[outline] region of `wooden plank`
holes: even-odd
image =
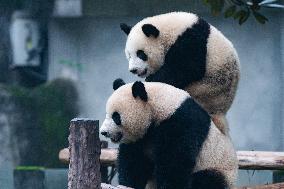
[[[284,152],[276,152],[256,151],[238,151],[237,154],[239,161],[239,167],[240,169],[253,170],[284,170]]]
[[[108,184],[102,183],[101,186],[102,189],[133,189],[133,188],[122,186],[121,185],[117,186],[116,187]]]
[[[284,183],[278,183],[276,184],[264,185],[260,186],[246,187],[242,187],[236,189],[284,189]]]
[[[238,151],[237,154],[239,161],[239,167],[240,169],[251,170],[284,170],[284,152],[276,152],[254,151]],[[114,165],[116,161],[117,153],[117,149],[115,148],[109,148],[105,149],[102,149],[101,153],[100,160],[103,165]],[[68,149],[62,149],[59,154],[59,158],[62,162],[67,163],[69,162],[69,153]]]
[[[247,187],[233,188],[236,189],[284,189],[284,183],[279,183],[275,184],[265,185],[259,186]],[[132,188],[131,188],[123,186],[117,186],[117,187],[102,183],[101,185],[102,189],[134,189]]]

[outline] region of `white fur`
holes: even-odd
[[[106,109],[106,117],[100,130],[100,132],[105,131],[114,136],[118,132],[123,132],[123,137],[121,142],[127,143],[129,142],[133,142],[143,137],[148,127],[153,120],[157,123],[166,119],[171,116],[186,98],[190,97],[189,94],[182,90],[176,88],[169,85],[155,82],[144,82],[145,87],[148,94],[148,101],[146,102],[142,101],[139,97],[134,98],[132,94],[132,87],[133,83],[126,84],[117,89],[110,97],[107,102]],[[118,112],[120,114],[122,123],[122,127],[116,125],[111,117],[114,112]]]
[[[187,28],[192,26],[193,24],[197,22],[198,18],[195,14],[182,12],[171,12],[173,13],[164,14],[152,17],[146,18],[136,24],[131,30],[128,36],[125,49],[125,53],[127,58],[129,62],[129,70],[136,69],[138,70],[138,74],[142,73],[146,69],[148,70],[146,75],[143,75],[144,78],[155,72],[160,68],[164,61],[165,54],[173,43],[174,43],[179,35],[184,32]],[[142,30],[142,26],[145,24],[151,24],[155,26],[160,32],[159,38],[146,37]],[[136,54],[137,50],[143,50],[147,55],[149,59],[145,62],[138,58]]]
[[[204,78],[197,82],[192,83],[185,87],[185,90],[212,116],[214,122],[223,133],[228,134],[228,127],[225,115],[229,109],[234,99],[240,75],[239,60],[237,53],[231,42],[218,30],[214,26],[210,25],[210,32],[207,44],[206,71]],[[175,42],[178,36],[182,34],[187,28],[191,28],[198,20],[198,18],[195,14],[183,12],[174,12],[146,18],[137,23],[131,30],[128,36],[125,48],[125,53],[129,63],[129,70],[134,69],[138,70],[137,74],[141,77],[146,77],[154,73],[160,69],[164,62],[164,59],[169,49]],[[156,38],[152,37],[147,37],[143,32],[141,27],[145,24],[152,24],[160,31],[160,35]],[[148,61],[143,61],[137,57],[136,52],[138,50],[143,50],[148,57]],[[146,74],[140,75],[146,71],[147,70]]]
[[[134,142],[143,137],[148,127],[153,120],[158,123],[170,117],[180,106],[186,99],[191,97],[187,92],[166,84],[154,82],[143,82],[148,96],[148,101],[146,102],[142,101],[139,97],[135,98],[132,95],[132,83],[122,86],[115,91],[108,100],[106,107],[106,118],[102,126],[100,131],[106,131],[113,135],[118,132],[123,132],[123,138],[120,143]],[[236,153],[230,138],[219,131],[212,121],[209,133],[204,142],[196,162],[194,172],[207,169],[215,169],[224,174],[229,185],[232,187],[236,179],[238,167]],[[112,119],[111,116],[116,110],[121,116],[122,126],[117,126]],[[156,189],[156,183],[155,178],[151,178],[148,182],[146,189]],[[151,156],[151,147],[149,150],[146,155]]]

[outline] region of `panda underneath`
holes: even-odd
[[[143,78],[146,77],[146,81],[163,82],[185,90],[209,113],[213,121],[216,125],[224,134],[228,134],[228,128],[225,116],[234,99],[239,79],[239,60],[235,49],[230,41],[216,28],[194,14],[183,12],[174,12],[146,18],[139,22],[133,27],[131,27],[125,24],[121,24],[121,29],[128,35],[125,49],[125,53],[129,63],[129,71]]]
[[[118,168],[119,180],[119,184],[137,189],[219,189],[232,188],[236,179],[238,166],[235,150],[229,137],[221,133],[219,129],[211,122],[208,113],[204,110],[190,97],[188,93],[182,90],[166,84],[155,82],[143,82],[137,81],[134,83],[126,84],[119,79],[114,82],[114,92],[107,101],[106,110],[106,117],[100,129],[101,134],[109,138],[115,143],[119,143]]]

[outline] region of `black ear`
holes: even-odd
[[[151,24],[145,24],[142,26],[142,30],[147,37],[148,37],[152,36],[156,38],[158,37],[160,32],[159,31],[156,27]]]
[[[133,84],[132,89],[132,93],[134,98],[139,97],[140,97],[140,99],[146,102],[148,99],[147,93],[145,89],[145,87],[143,83],[139,81],[137,81]]]
[[[119,79],[114,80],[113,85],[113,89],[115,90],[124,85],[125,85],[125,83],[121,78],[117,78]]]
[[[128,24],[122,23],[120,25],[121,30],[124,31],[125,34],[126,32],[127,36],[130,32],[132,28],[133,27],[126,25]]]

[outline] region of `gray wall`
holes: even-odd
[[[119,23],[124,22],[133,24],[145,16],[173,10],[197,10],[207,20],[223,32],[233,43],[238,51],[241,63],[241,79],[236,98],[232,107],[228,114],[232,138],[238,150],[283,150],[284,117],[283,113],[284,57],[284,40],[283,17],[283,12],[277,11],[265,11],[270,21],[264,25],[259,24],[251,17],[244,25],[240,26],[233,20],[220,17],[212,17],[204,8],[198,9],[198,3],[190,5],[188,1],[180,1],[173,4],[163,4],[159,10],[155,7],[158,0],[141,10],[141,4],[124,4],[120,2],[120,8],[114,2],[113,6],[107,5],[99,0],[97,6],[90,6],[96,11],[89,11],[87,16],[74,19],[55,18],[50,22],[49,33],[50,42],[49,55],[50,66],[49,73],[49,79],[60,77],[71,77],[76,80],[81,93],[81,114],[85,117],[92,117],[100,120],[104,120],[105,104],[108,97],[112,92],[112,80],[120,77],[130,82],[139,79],[128,72],[127,61],[124,54],[124,48],[126,37],[119,29]],[[241,174],[241,184],[253,183],[265,183],[271,181],[271,173],[258,172],[248,177],[246,172]],[[75,64],[79,63],[83,67],[81,71],[74,66],[62,64],[62,60]]]

